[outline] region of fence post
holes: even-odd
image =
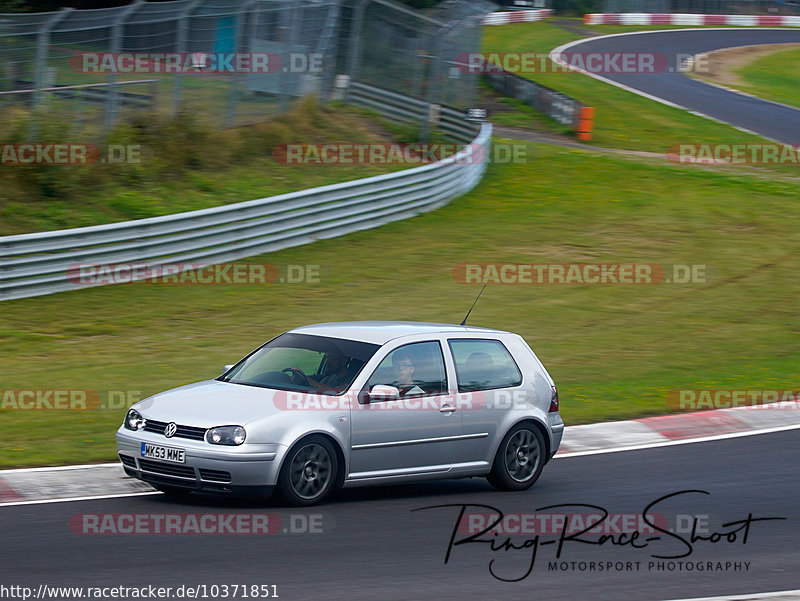
[[[225,119],[225,126],[230,127],[234,125],[236,116],[236,109],[237,103],[239,78],[241,75],[234,66],[234,70],[231,76],[228,93],[228,102],[227,111]],[[236,22],[234,28],[234,42],[233,47],[234,55],[238,54],[242,49],[240,43],[242,28],[242,21],[246,12],[249,7],[249,3],[245,3],[235,14]]]
[[[291,57],[293,49],[296,44],[298,30],[302,21],[301,16],[303,0],[294,0],[291,4],[287,17],[288,25],[288,31],[286,37],[284,55],[282,61],[281,83],[280,88],[282,97],[281,104],[282,111],[287,111],[290,104],[290,95],[292,82],[296,80],[291,70]]]
[[[188,4],[178,17],[177,37],[174,50],[179,53],[183,53],[187,52],[188,22],[194,9],[203,0],[195,0]],[[180,69],[174,75],[173,81],[172,114],[177,114],[180,108],[182,97],[182,79],[183,75]]]
[[[122,40],[125,22],[129,16],[142,6],[143,0],[135,0],[132,4],[124,8],[119,15],[112,27],[110,51],[115,56],[119,53],[122,47]],[[117,76],[113,69],[109,73],[108,81],[109,85],[108,99],[106,107],[105,126],[106,133],[110,130],[113,125],[117,115],[119,98],[116,84]]]
[[[340,6],[340,0],[333,0],[329,5],[328,11],[315,53],[322,55],[323,72],[320,76],[321,81],[320,88],[320,102],[326,102],[330,98],[337,62],[338,55],[337,48],[337,26],[341,9]]]
[[[247,38],[247,50],[251,55],[251,65],[252,63],[252,55],[255,51],[255,43],[257,38],[259,21],[261,14],[261,2],[258,0],[251,0],[247,4],[247,10],[251,10],[250,25],[246,34]]]
[[[438,104],[440,100],[439,85],[441,70],[443,42],[446,32],[446,30],[452,27],[443,27],[433,33],[434,41],[434,45],[431,54],[432,65],[428,72],[429,78],[426,86],[426,100],[428,104],[428,110],[425,115],[422,130],[420,136],[420,143],[425,144],[429,141],[432,117],[433,113],[433,107]]]
[[[366,7],[370,0],[360,0],[354,10],[354,14],[351,27],[349,48],[348,65],[347,71],[350,78],[350,82],[354,84],[357,80],[361,46],[361,35]]]
[[[64,8],[55,14],[42,25],[43,29],[38,32],[36,46],[36,57],[34,77],[34,108],[39,108],[44,96],[43,89],[45,87],[48,51],[48,47],[50,39],[50,34],[54,26],[68,16],[75,9],[71,8]]]

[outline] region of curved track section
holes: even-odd
[[[743,46],[788,43],[800,43],[800,31],[787,29],[738,29],[716,28],[615,34],[571,42],[553,50],[550,55],[555,61],[560,53],[567,53],[564,58],[569,59],[569,53],[656,53],[664,55],[669,66],[665,71],[657,73],[586,73],[591,76],[669,105],[685,109],[783,143],[796,144],[800,142],[800,110],[780,104],[737,93],[692,79],[680,71],[681,58],[724,48]],[[574,63],[574,56],[569,62]]]

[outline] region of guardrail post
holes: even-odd
[[[119,53],[121,49],[125,23],[128,17],[142,6],[143,0],[135,0],[132,4],[124,8],[115,22],[112,27],[110,52],[115,56]],[[109,90],[108,101],[106,106],[105,127],[107,133],[113,125],[117,115],[119,99],[116,83],[117,77],[113,69],[109,73],[108,81],[109,85]]]

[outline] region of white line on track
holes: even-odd
[[[794,424],[790,425],[756,430],[721,434],[695,438],[687,439],[665,441],[620,447],[571,452],[566,452],[562,454],[555,454],[554,459],[575,457],[608,453],[647,449],[721,440],[764,434],[800,429],[800,424]]]
[[[122,467],[118,461],[113,463],[91,464],[69,465],[65,466],[45,467],[23,468],[17,468],[0,471],[0,477],[6,474],[17,473],[26,473],[48,471],[46,472],[76,470],[103,467]]]
[[[789,590],[759,593],[754,593],[709,597],[676,599],[670,601],[754,601],[762,599],[778,599],[788,601],[793,601],[800,600],[800,589],[795,590]]]
[[[0,507],[43,504],[79,501],[87,501],[118,498],[142,496],[160,495],[164,493],[156,491],[148,492],[124,493],[106,495],[90,496],[63,498],[49,499],[16,501],[6,502],[0,502]]]

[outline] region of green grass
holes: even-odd
[[[777,52],[763,56],[744,67],[735,71],[745,83],[736,87],[742,91],[767,99],[794,106],[800,108],[800,78],[797,73],[797,66],[800,59],[800,47]]]
[[[482,183],[471,193],[430,214],[369,231],[250,259],[257,263],[320,265],[321,283],[262,286],[112,286],[2,303],[0,337],[3,350],[3,389],[79,389],[135,391],[132,399],[194,381],[215,377],[223,364],[231,363],[273,335],[299,325],[323,321],[358,319],[403,319],[460,322],[479,288],[454,282],[452,268],[461,263],[501,263],[629,262],[709,265],[715,277],[706,285],[490,285],[472,313],[470,323],[520,332],[532,346],[558,382],[564,416],[568,424],[669,413],[667,392],[682,388],[794,389],[798,362],[796,303],[800,289],[795,260],[800,250],[800,215],[795,184],[734,174],[530,144],[528,164],[492,165]],[[1,411],[3,438],[0,466],[63,464],[114,459],[113,434],[126,410],[121,406],[113,410],[69,411]]]
[[[551,72],[547,73],[521,73],[522,76],[572,96],[585,104],[595,108],[594,131],[592,145],[665,153],[670,146],[682,143],[733,144],[762,142],[761,138],[739,131],[732,127],[690,114],[686,111],[666,106],[582,74],[571,72]],[[528,52],[547,53],[559,45],[581,37],[545,21],[534,23],[524,23],[484,28],[483,52]],[[650,30],[654,27],[594,26],[585,28],[602,34],[624,31]]]

